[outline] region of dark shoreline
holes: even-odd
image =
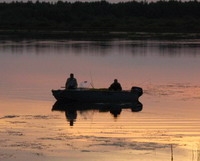
[[[113,4],[103,0],[102,1],[86,2],[74,2],[74,3],[58,1],[54,3],[46,2],[40,2],[38,1],[34,3],[30,1],[26,2],[22,2],[0,3],[0,36],[4,38],[12,37],[13,38],[59,38],[63,39],[70,38],[100,39],[121,38],[132,39],[165,38],[169,39],[180,38],[199,38],[200,28],[200,2],[194,0],[186,2],[176,1],[177,0],[151,2],[141,1],[142,2],[134,1],[124,2]]]
[[[95,31],[54,31],[32,30],[0,30],[0,38],[1,40],[12,39],[20,40],[21,39],[74,39],[95,40],[99,40],[120,39],[125,39],[129,40],[140,39],[167,39],[171,40],[182,39],[200,39],[200,33],[162,33],[142,32],[123,32]]]

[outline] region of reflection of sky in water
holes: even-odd
[[[146,41],[135,41],[93,42],[88,42],[82,41],[78,42],[74,41],[49,42],[42,41],[40,42],[34,41],[32,42],[24,42],[24,44],[10,42],[10,45],[5,44],[0,48],[1,52],[1,57],[3,56],[1,64],[2,70],[6,68],[7,72],[6,75],[14,75],[15,78],[19,76],[18,81],[22,77],[25,79],[34,80],[33,84],[39,80],[39,82],[48,77],[50,81],[52,80],[57,83],[52,86],[54,86],[62,83],[66,78],[70,72],[74,72],[79,81],[89,80],[93,80],[96,87],[107,87],[113,79],[117,77],[126,89],[130,89],[130,86],[134,84],[140,84],[144,82],[156,83],[161,82],[198,82],[198,77],[197,73],[199,68],[199,59],[198,50],[199,45],[198,41],[191,45],[191,42],[162,42],[154,41],[156,42]],[[3,75],[6,72],[2,71]]]
[[[37,156],[43,160],[46,156],[50,156],[54,159],[61,157],[70,158],[76,160],[95,160],[101,160],[106,158],[115,156],[113,160],[143,160],[147,161],[158,160],[166,161],[170,160],[170,147],[172,143],[177,160],[182,160],[187,158],[187,160],[198,161],[198,154],[195,150],[199,148],[200,133],[199,129],[199,110],[200,88],[198,70],[200,67],[200,56],[198,52],[200,47],[199,40],[189,41],[148,41],[75,41],[29,41],[17,42],[9,41],[0,43],[0,73],[1,77],[0,84],[0,123],[0,135],[1,141],[0,146],[4,149],[15,149],[19,153],[25,151],[33,157]],[[138,113],[134,113],[124,109],[116,119],[109,113],[100,113],[97,111],[89,111],[85,113],[78,112],[77,119],[73,127],[69,126],[64,113],[56,112],[51,112],[51,108],[55,101],[51,94],[50,90],[60,88],[65,82],[66,79],[72,71],[80,83],[86,80],[93,81],[95,87],[108,87],[114,78],[118,78],[124,89],[130,89],[131,86],[135,85],[143,87],[145,93],[140,99],[144,106],[143,111]],[[6,159],[11,160],[17,155],[16,152],[4,152],[0,151],[0,159]]]

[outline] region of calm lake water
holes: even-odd
[[[0,161],[20,161],[27,160],[31,161],[35,160],[40,161],[62,161],[66,160],[75,161],[105,161],[109,160],[116,161],[181,161],[200,161],[200,76],[199,72],[200,66],[200,40],[178,40],[174,41],[160,40],[119,40],[105,41],[41,40],[5,41],[0,40],[0,146]],[[117,78],[125,90],[129,90],[133,86],[143,87],[144,93],[140,98],[140,102],[144,105],[142,112],[133,112],[129,109],[123,109],[118,117],[114,117],[109,111],[101,112],[97,110],[78,111],[76,119],[73,126],[70,126],[64,112],[58,111],[51,111],[55,101],[51,93],[51,89],[58,89],[64,86],[66,80],[70,73],[74,74],[80,84],[86,81],[92,83],[95,88],[106,88]]]

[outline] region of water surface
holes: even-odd
[[[87,160],[106,160],[111,159],[114,161],[124,160],[167,161],[171,160],[199,161],[200,137],[200,116],[199,112],[200,104],[200,77],[198,71],[200,68],[200,40],[183,40],[171,41],[141,40],[135,41],[123,40],[101,41],[45,40],[25,40],[23,41],[1,41],[0,46],[0,124],[0,160],[6,161],[37,160],[57,160],[61,161],[67,159],[72,161]],[[58,89],[65,84],[66,79],[72,71],[80,84],[84,81],[92,83],[95,88],[106,88],[117,78],[125,90],[129,90],[133,86],[139,86],[144,89],[144,93],[140,100],[144,106],[142,112],[133,112],[129,109],[123,109],[118,117],[114,117],[109,111],[105,112],[100,112],[97,110],[77,111],[77,117],[73,126],[70,126],[64,112],[56,111],[51,111],[54,104],[55,100],[51,94],[51,89]]]

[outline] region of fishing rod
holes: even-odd
[[[92,75],[90,71],[90,77],[91,81],[90,85],[91,85],[93,89],[94,87],[94,85]]]

